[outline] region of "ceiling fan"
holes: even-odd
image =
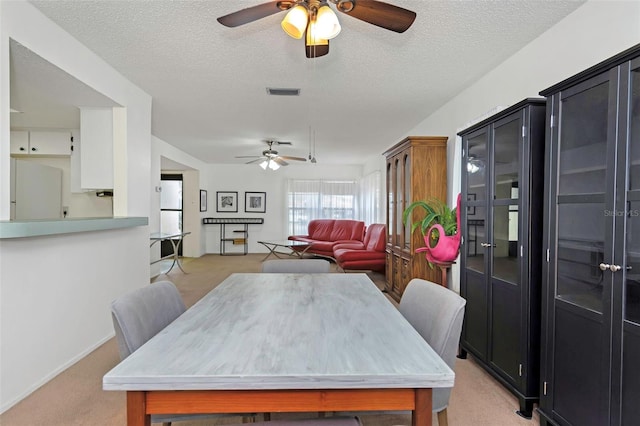
[[[416,13],[412,11],[377,0],[284,0],[280,1],[272,1],[240,10],[218,18],[219,22],[228,27],[235,27],[252,22],[282,11],[289,11],[283,20],[281,25],[284,31],[292,37],[299,39],[305,34],[305,49],[307,58],[314,58],[326,55],[329,51],[329,40],[337,36],[341,29],[339,22],[329,3],[334,4],[337,10],[355,18],[391,31],[402,33],[410,27],[416,18]]]
[[[253,158],[253,160],[247,162],[246,164],[252,164],[260,162],[260,166],[265,170],[268,168],[272,170],[276,170],[281,166],[286,166],[290,163],[284,160],[295,161],[306,161],[306,159],[302,157],[284,156],[278,154],[278,151],[273,150],[272,145],[293,145],[289,142],[270,140],[263,141],[268,145],[268,149],[264,150],[261,156],[237,156],[234,158]]]

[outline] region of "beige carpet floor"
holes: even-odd
[[[111,339],[0,416],[0,426],[21,426],[126,425],[126,405],[124,392],[103,391],[101,386],[102,376],[119,362],[116,341]],[[448,410],[449,424],[453,426],[485,426],[536,425],[540,422],[537,413],[531,421],[519,417],[515,412],[518,408],[518,400],[481,368],[470,357],[465,360],[457,360],[455,368],[456,380]],[[193,304],[233,272],[259,272],[263,254],[251,254],[246,256],[228,256],[208,255],[195,259],[185,259],[183,266],[188,274],[184,274],[176,267],[168,275],[162,274],[154,279],[173,281],[178,287],[188,307]],[[411,425],[410,415],[373,415],[360,416],[365,426]],[[191,426],[220,425],[240,422],[241,418],[226,418],[216,420],[176,423],[176,426]],[[316,414],[282,414],[274,413],[271,419],[308,417]],[[384,275],[369,273],[370,278],[380,287],[384,284]],[[432,421],[437,425],[435,414]]]

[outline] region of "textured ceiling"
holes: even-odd
[[[328,164],[360,164],[397,142],[412,128],[447,101],[580,6],[580,1],[439,1],[393,0],[388,2],[417,12],[417,18],[412,27],[401,35],[338,13],[343,30],[331,43],[329,55],[312,60],[305,57],[304,42],[287,37],[280,27],[283,12],[237,28],[226,28],[216,21],[217,17],[264,2],[260,0],[221,1],[115,0],[62,0],[52,1],[30,0],[37,8],[153,97],[152,134],[208,163],[243,163],[234,156],[257,155],[265,148],[264,138],[294,142],[292,146],[279,147],[280,154],[306,157],[309,149],[309,128],[314,129],[318,162]],[[267,97],[266,87],[301,88],[300,97]]]

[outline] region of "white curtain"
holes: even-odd
[[[359,220],[364,221],[367,226],[374,223],[385,223],[385,218],[382,218],[382,212],[381,199],[382,201],[381,175],[381,171],[375,171],[361,178],[359,188],[359,207],[358,216]]]
[[[357,185],[355,181],[304,180],[287,180],[287,195],[288,222],[287,227],[289,235],[306,235],[309,221],[313,219],[355,219],[357,206]]]

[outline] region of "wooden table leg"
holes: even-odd
[[[432,426],[432,389],[415,389],[415,408],[412,414],[412,426]]]
[[[144,391],[127,391],[127,426],[151,426],[150,415],[146,415],[146,396]]]

